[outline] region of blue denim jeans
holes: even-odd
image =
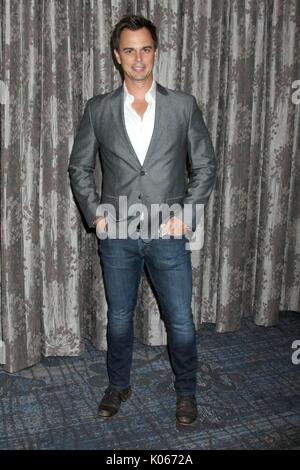
[[[130,374],[132,361],[133,339],[133,317],[136,305],[140,277],[146,264],[162,310],[166,327],[171,364],[175,377],[175,392],[180,395],[188,395],[195,394],[196,386],[197,355],[195,329],[191,310],[192,288],[191,253],[185,246],[187,241],[185,237],[180,238],[172,237],[168,239],[164,238],[148,240],[139,239],[111,239],[107,238],[99,241],[99,250],[103,269],[105,290],[108,309],[107,342],[107,367],[110,386],[117,389],[124,389],[130,385]]]

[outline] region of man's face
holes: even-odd
[[[119,46],[119,50],[114,51],[117,61],[122,67],[125,77],[128,77],[131,81],[141,83],[146,81],[152,75],[156,54],[154,47],[154,43],[150,31],[144,27],[136,31],[133,31],[126,28],[121,32]]]

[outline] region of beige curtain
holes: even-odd
[[[71,194],[67,170],[73,139],[87,99],[95,94],[107,92],[120,85],[120,79],[112,64],[109,43],[112,26],[126,13],[140,13],[155,21],[160,33],[159,57],[155,73],[157,80],[163,85],[195,94],[212,137],[219,165],[216,186],[206,210],[205,247],[199,252],[193,252],[193,309],[197,328],[203,322],[214,322],[218,332],[238,330],[243,316],[252,316],[257,325],[276,325],[280,309],[300,311],[300,179],[299,105],[292,103],[292,82],[300,78],[300,3],[296,0],[131,0],[0,0],[1,26],[1,79],[7,90],[1,109],[1,332],[6,357],[2,354],[5,370],[13,372],[37,363],[43,355],[79,355],[84,349],[84,338],[90,338],[98,349],[106,349],[106,306],[95,235],[86,229]],[[148,344],[166,344],[166,335],[155,298],[145,275],[141,283],[136,316],[136,337]],[[101,183],[101,173],[98,165],[97,180]]]

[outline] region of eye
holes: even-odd
[[[125,49],[125,54],[129,55],[132,51],[132,49],[127,49],[126,51]]]
[[[151,52],[151,48],[144,48],[144,52],[146,53],[150,53]]]

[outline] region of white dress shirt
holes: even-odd
[[[155,116],[156,92],[156,83],[153,79],[152,85],[145,95],[145,100],[148,104],[148,105],[142,119],[139,115],[133,108],[132,105],[134,101],[134,96],[129,94],[129,93],[124,80],[124,111],[125,125],[128,136],[141,165],[143,165],[150,143],[154,128]],[[144,221],[144,214],[142,211],[140,215],[140,220]]]
[[[153,132],[154,127],[155,115],[156,93],[156,82],[153,80],[151,87],[145,95],[145,100],[148,104],[147,108],[142,118],[139,115],[133,108],[132,104],[134,101],[134,96],[130,95],[124,81],[124,109],[125,127],[131,143],[142,166],[148,150]]]

